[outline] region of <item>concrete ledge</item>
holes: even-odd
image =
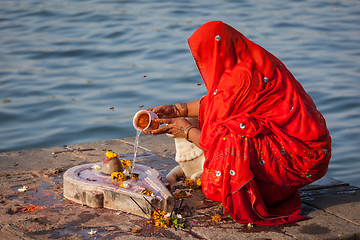
[[[211,216],[218,212],[218,203],[207,201],[200,190],[193,191],[193,197],[184,199],[182,204],[192,216],[186,220],[188,224],[186,230],[176,230],[172,228],[158,228],[147,222],[148,220],[135,215],[103,208],[93,208],[64,199],[63,192],[63,175],[66,170],[77,165],[100,162],[105,159],[105,151],[112,150],[118,153],[123,157],[132,160],[134,137],[128,138],[86,143],[69,146],[59,146],[50,148],[25,150],[0,153],[0,209],[1,213],[0,226],[1,239],[80,239],[92,237],[88,234],[91,229],[98,231],[94,237],[104,239],[156,239],[160,238],[177,239],[351,239],[360,239],[360,189],[343,182],[327,177],[301,189],[301,194],[303,202],[303,213],[311,219],[292,224],[277,226],[259,226],[249,227],[245,224],[239,224],[225,218],[218,223],[211,222]],[[175,153],[174,140],[164,136],[151,136],[141,135],[140,140],[140,146],[137,163],[156,168],[164,177],[177,164],[174,160]],[[95,191],[88,191],[92,199],[100,199],[99,193]],[[28,189],[24,192],[17,191],[23,185]],[[100,200],[93,207],[101,205]],[[179,207],[179,203],[175,203],[175,208]]]

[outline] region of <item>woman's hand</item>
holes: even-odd
[[[162,119],[156,119],[155,121],[161,124],[168,124],[164,126],[152,131],[151,133],[154,135],[164,134],[165,133],[174,135],[174,137],[180,137],[184,138],[185,137],[184,133],[186,128],[189,126],[191,126],[191,123],[187,120],[184,118],[166,118]]]
[[[150,111],[151,111],[158,115],[159,118],[175,118],[176,116],[175,114],[173,105],[162,105],[151,108],[145,110]]]

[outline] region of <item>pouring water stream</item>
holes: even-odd
[[[132,175],[134,170],[136,159],[137,151],[138,147],[139,137],[141,133],[141,131],[137,130],[136,139],[135,137],[134,151],[134,155],[132,165],[131,173]]]

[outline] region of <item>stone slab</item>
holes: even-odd
[[[301,188],[300,191],[313,190],[321,189],[330,188],[341,186],[349,186],[349,184],[333,178],[326,176],[324,176],[324,177],[312,183]]]
[[[140,164],[135,164],[134,173],[138,174],[139,180],[130,179],[123,182],[127,184],[129,188],[121,188],[118,183],[114,182],[109,175],[104,174],[99,170],[92,168],[93,164],[85,164],[71,168],[64,173],[63,180],[63,186],[64,196],[68,199],[78,203],[92,207],[102,207],[115,210],[119,210],[147,218],[151,218],[155,209],[159,209],[167,212],[171,212],[174,206],[174,198],[162,182],[160,173],[154,169]],[[152,191],[152,195],[145,195],[140,192],[146,189]],[[101,167],[102,162],[94,164]]]
[[[322,239],[359,239],[360,235],[360,226],[349,222],[343,219],[329,213],[325,212],[321,210],[314,210],[307,215],[311,218],[310,219],[298,222],[293,226],[286,226],[283,228],[283,232],[292,237],[296,239],[305,239],[309,240]]]
[[[309,205],[328,213],[360,226],[360,189],[356,187],[350,186],[345,187],[339,187],[331,189],[332,191],[325,194],[316,194],[304,196],[302,199],[305,204]]]

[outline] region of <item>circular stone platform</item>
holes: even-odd
[[[120,187],[120,183],[114,182],[109,175],[102,174],[101,169],[97,170],[95,166],[102,166],[102,162],[99,163],[79,165],[69,169],[65,173],[63,177],[63,181],[64,197],[75,202],[92,207],[103,207],[116,210],[119,210],[147,218],[151,218],[154,208],[169,212],[173,211],[174,203],[174,199],[172,195],[162,182],[160,173],[154,169],[140,164],[135,164],[134,173],[139,174],[139,180],[130,179],[123,182],[128,184],[129,188],[127,189]],[[153,191],[153,196],[144,195],[140,192],[145,189]]]

